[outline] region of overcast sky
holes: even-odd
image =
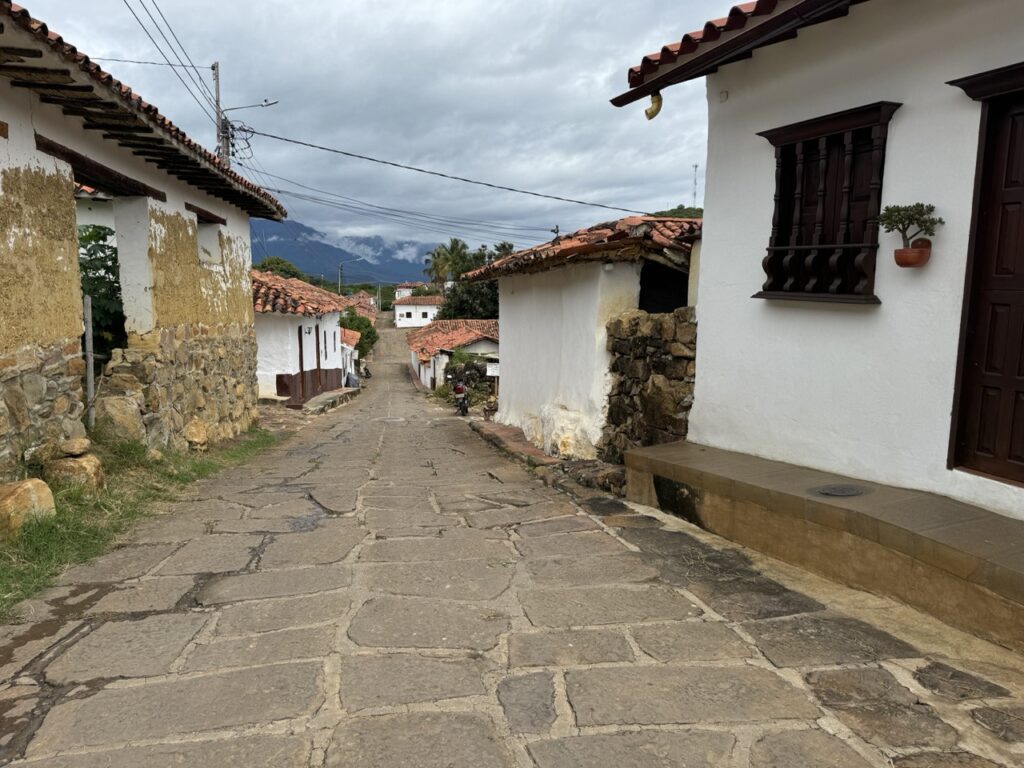
[[[300,0],[156,0],[196,64],[221,63],[225,107],[278,99],[279,106],[232,113],[262,131],[486,181],[648,212],[692,201],[694,163],[701,163],[700,202],[706,141],[706,110],[702,80],[666,90],[664,111],[654,122],[645,121],[642,102],[617,110],[607,100],[626,89],[626,72],[641,56],[727,12],[726,0],[595,2],[589,0]],[[256,137],[252,147],[262,169],[297,182],[383,206],[521,227],[576,229],[625,214],[488,190]],[[88,55],[160,61],[160,55],[120,0],[25,0],[31,12]],[[334,235],[375,235],[438,242],[448,234],[477,243],[502,239],[503,229],[440,227],[444,233],[280,196],[292,218]],[[200,142],[213,148],[215,128],[167,67],[100,62]],[[511,239],[523,246],[549,239],[543,232],[524,231]],[[128,0],[147,24],[139,0]]]

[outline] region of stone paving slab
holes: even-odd
[[[85,583],[118,582],[142,576],[153,569],[176,550],[178,546],[171,544],[153,544],[151,545],[130,545],[97,558],[89,563],[69,568],[59,580],[59,584],[78,584]]]
[[[254,635],[219,640],[195,647],[189,655],[184,670],[188,672],[198,672],[237,667],[248,667],[302,659],[322,659],[334,649],[336,632],[332,626],[310,628],[290,629]]]
[[[260,559],[260,569],[267,570],[291,567],[298,562],[318,565],[334,563],[343,560],[356,545],[366,538],[368,532],[364,529],[349,525],[325,524],[310,532],[300,533],[278,534],[267,546]]]
[[[871,764],[849,746],[836,737],[816,729],[809,729],[766,734],[752,747],[750,759],[750,768],[796,768],[796,766],[828,766],[828,768],[872,768]]]
[[[227,576],[220,576],[210,580],[199,593],[197,600],[201,605],[209,605],[247,600],[262,599],[327,591],[347,586],[351,583],[351,570],[344,566],[329,565],[310,568],[300,568]]]
[[[539,587],[558,586],[583,586],[605,584],[651,582],[659,576],[659,570],[645,554],[628,552],[627,553],[588,557],[566,557],[530,558],[525,560],[526,569],[534,585]]]
[[[548,501],[527,506],[509,507],[469,512],[463,515],[469,525],[474,528],[493,528],[514,526],[529,522],[552,518],[557,518],[575,514],[576,510],[570,503],[562,501]]]
[[[362,606],[351,621],[348,634],[356,644],[366,647],[430,648],[465,649],[483,651],[493,648],[497,643],[501,634],[508,630],[509,620],[499,611],[479,605],[421,598],[381,597],[372,599]]]
[[[553,678],[550,672],[537,672],[521,676],[505,678],[497,686],[497,697],[503,708],[507,722],[514,733],[545,734],[556,719]]]
[[[821,715],[819,709],[806,693],[769,671],[751,666],[742,665],[730,667],[628,667],[573,670],[566,673],[566,690],[580,726],[617,725],[658,725],[700,723],[731,723],[790,719],[811,720]]]
[[[533,558],[556,556],[580,557],[591,555],[621,553],[629,550],[608,533],[592,531],[588,532],[569,533],[547,536],[543,536],[517,541],[516,546],[523,556]]]
[[[355,766],[398,768],[511,768],[513,763],[507,749],[502,745],[492,722],[483,715],[470,713],[415,713],[361,718],[347,721],[335,730],[327,755],[328,768],[349,768]]]
[[[236,571],[244,569],[254,557],[263,540],[263,536],[237,534],[239,535],[209,535],[192,540],[172,555],[156,572],[160,575],[179,575]]]
[[[513,552],[506,535],[496,532],[466,531],[461,529],[446,531],[438,538],[418,538],[414,540],[384,540],[367,543],[360,552],[359,560],[371,562],[406,562],[443,561],[478,558],[502,561],[512,559]]]
[[[530,744],[529,751],[539,768],[718,768],[726,764],[735,742],[734,737],[729,733],[700,731],[674,732],[647,731],[643,732],[585,736],[547,741],[537,741]],[[798,768],[795,764],[785,768]]]
[[[516,633],[509,637],[509,664],[514,667],[545,666],[573,666],[615,662],[630,662],[635,660],[635,656],[625,636],[621,631],[609,630],[568,630],[531,633]]]
[[[716,661],[749,658],[753,652],[753,648],[745,643],[734,631],[720,623],[694,622],[646,625],[632,628],[631,632],[638,645],[643,651],[661,662],[679,662]]]
[[[167,576],[147,579],[139,582],[130,583],[123,588],[112,591],[105,595],[88,610],[88,614],[119,613],[138,613],[154,611],[167,611],[173,609],[185,594],[195,586],[195,578],[191,576]]]
[[[341,703],[346,710],[351,711],[384,706],[397,706],[422,702],[439,701],[470,696],[481,696],[486,694],[483,675],[488,666],[478,659],[440,659],[411,654],[389,654],[381,656],[358,655],[345,658],[342,663],[341,678]]]
[[[747,623],[742,626],[755,640],[762,652],[777,666],[821,666],[829,664],[870,662],[882,659],[918,657],[919,653],[914,647],[864,622],[847,617],[813,614],[793,618]]]
[[[527,523],[517,527],[516,531],[522,538],[532,538],[538,536],[587,531],[600,530],[600,525],[591,518],[583,515],[575,515],[571,517],[556,518],[538,522]]]
[[[105,623],[83,637],[47,666],[46,677],[51,683],[62,684],[87,681],[99,678],[134,677],[147,677],[166,674],[187,645],[208,620],[207,616],[200,614],[178,614],[163,616],[152,616],[136,621],[117,621]]]
[[[527,616],[535,626],[568,627],[687,619],[701,615],[701,610],[687,599],[673,590],[657,586],[641,586],[633,588],[608,586],[604,587],[582,587],[574,589],[537,589],[520,591],[520,599]]]
[[[176,734],[196,733],[235,726],[264,723],[311,714],[322,701],[321,665],[317,663],[298,663],[249,669],[196,678],[158,682],[139,687],[109,687],[88,698],[64,702],[51,710],[32,742],[27,754],[36,757],[71,748],[164,738]]]
[[[350,608],[351,600],[347,591],[336,591],[325,593],[254,601],[228,606],[221,609],[216,627],[216,635],[239,635],[273,631],[293,627],[340,621]]]
[[[454,600],[491,600],[498,597],[509,588],[514,574],[513,564],[508,561],[475,559],[443,562],[369,564],[356,566],[357,578],[362,586],[371,591],[396,595],[432,597]]]
[[[235,736],[229,739],[217,741],[177,743],[138,747],[129,747],[116,750],[46,758],[17,764],[49,768],[180,768],[187,766],[244,766],[248,768],[307,768],[310,746],[304,738],[295,736]]]

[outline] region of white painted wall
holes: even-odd
[[[798,38],[756,51],[751,59],[731,64],[708,78],[709,136],[705,214],[699,282],[697,380],[689,437],[693,441],[895,485],[938,492],[1024,519],[1024,489],[946,468],[981,105],[945,82],[1024,60],[1019,25],[1006,22],[1019,17],[1020,1],[901,0],[854,5],[847,17],[802,30]],[[756,132],[883,100],[901,102],[889,129],[882,204],[934,203],[947,223],[936,234],[931,262],[921,270],[901,270],[892,259],[899,236],[881,233],[876,282],[880,307],[751,300],[764,278],[760,265],[770,235],[775,181],[773,148]],[[515,347],[503,343],[503,357]]]
[[[440,299],[437,305],[404,305],[398,304],[394,306],[395,314],[395,325],[399,328],[407,328],[422,327],[427,325],[433,321],[440,308]],[[406,317],[410,312],[412,317]]]
[[[395,299],[399,299],[407,297],[412,295],[414,289],[408,288],[396,288],[394,296]]]
[[[510,276],[499,280],[501,357],[501,386],[497,421],[521,428],[530,440],[551,454],[592,458],[604,424],[611,381],[609,372],[610,356],[606,349],[606,323],[611,317],[638,306],[640,265],[587,263],[531,275]]]
[[[297,329],[300,324],[300,318],[296,316],[272,313],[258,313],[255,318],[255,328],[258,352],[257,373],[260,396],[277,394],[276,378],[277,374],[293,374],[299,371]]]

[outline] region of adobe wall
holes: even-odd
[[[82,332],[81,294],[79,284],[77,234],[71,177],[46,164],[7,167],[0,171],[0,193],[4,202],[0,209],[0,284],[0,482],[14,478],[25,453],[47,442],[85,434],[79,419],[83,411],[81,377],[85,370],[80,358],[79,339]]]
[[[624,452],[632,448],[682,440],[687,436],[690,411],[692,407],[696,369],[697,324],[694,307],[684,307],[667,314],[651,314],[638,310],[632,310],[612,319],[607,326],[607,347],[612,359],[610,369],[613,375],[604,430],[598,448],[598,457],[609,463],[622,464]]]

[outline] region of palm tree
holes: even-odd
[[[453,276],[458,277],[466,268],[469,262],[469,249],[465,242],[457,238],[451,238],[447,245],[439,245],[428,254],[424,271],[430,277],[431,281],[439,285],[443,292],[446,282]]]

